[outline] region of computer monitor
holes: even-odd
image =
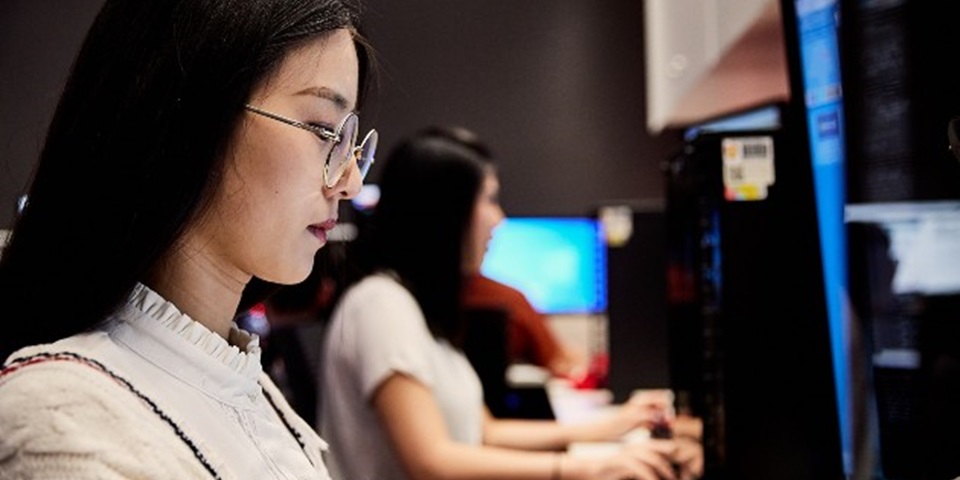
[[[484,275],[519,289],[537,310],[545,314],[588,314],[605,312],[607,306],[606,269],[606,251],[602,227],[596,219],[588,217],[509,217],[495,230],[481,268]]]
[[[782,105],[776,104],[764,104],[727,114],[688,126],[683,132],[684,140],[689,141],[704,133],[777,130],[783,126],[782,111]]]
[[[960,333],[941,320],[942,313],[957,302],[955,258],[956,199],[960,196],[956,164],[947,152],[946,124],[958,97],[956,69],[933,53],[954,39],[955,2],[844,2],[837,0],[783,0],[784,21],[793,101],[806,118],[807,145],[813,170],[824,281],[845,472],[848,478],[954,478],[960,471],[960,464],[951,453],[938,458],[938,452],[956,451],[952,433],[933,440],[945,425],[960,425],[952,407],[936,414],[935,403],[958,397],[934,390],[944,372],[937,365],[957,361],[958,353],[942,344],[957,343]],[[959,379],[951,372],[952,385]]]
[[[854,473],[854,448],[852,410],[851,357],[850,319],[847,314],[847,269],[844,206],[846,201],[845,172],[845,135],[839,28],[840,5],[838,0],[783,0],[785,39],[788,49],[792,104],[805,116],[807,142],[812,166],[824,285],[832,353],[837,406],[840,423],[840,436],[844,469],[848,476]]]
[[[959,445],[955,433],[960,426],[960,411],[955,407],[960,400],[960,348],[957,341],[960,336],[956,321],[960,295],[960,200],[908,201],[847,205],[846,212],[849,240],[851,301],[855,315],[864,326],[871,351],[866,363],[871,374],[873,410],[876,420],[873,435],[877,460],[873,472],[883,474],[877,478],[954,478],[960,471],[960,463],[954,453]]]

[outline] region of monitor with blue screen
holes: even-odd
[[[839,39],[839,25],[840,5],[838,0],[793,0],[792,18],[796,39],[799,57],[796,74],[799,78],[799,91],[794,92],[805,113],[810,155],[812,163],[827,309],[833,359],[843,461],[846,474],[852,475],[854,467],[854,438],[852,414],[853,404],[849,366],[851,361],[849,347],[851,340],[847,305],[848,277],[845,227],[843,213],[846,200],[845,175],[845,139]]]
[[[507,219],[495,230],[481,268],[484,275],[519,289],[537,310],[545,314],[584,314],[605,312],[607,304],[606,279],[606,252],[602,228],[596,219],[585,217],[512,217]]]

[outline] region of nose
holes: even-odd
[[[351,161],[348,168],[344,172],[333,187],[328,190],[330,196],[340,199],[352,199],[360,192],[362,185],[362,180],[357,161]]]
[[[505,213],[502,207],[498,203],[496,210],[496,217],[495,226],[500,224],[506,217]]]

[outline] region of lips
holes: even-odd
[[[336,227],[337,221],[334,217],[318,224],[311,225],[307,228],[313,235],[324,243],[326,243],[328,237],[328,233]]]

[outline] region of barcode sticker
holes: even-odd
[[[766,158],[769,156],[768,151],[768,144],[761,142],[756,143],[744,144],[742,148],[743,153],[743,157],[747,159],[754,158]]]
[[[762,200],[766,198],[768,193],[767,188],[775,182],[773,137],[767,136],[758,136],[756,137],[738,137],[726,138],[722,140],[723,179],[725,190],[725,195],[728,200]]]

